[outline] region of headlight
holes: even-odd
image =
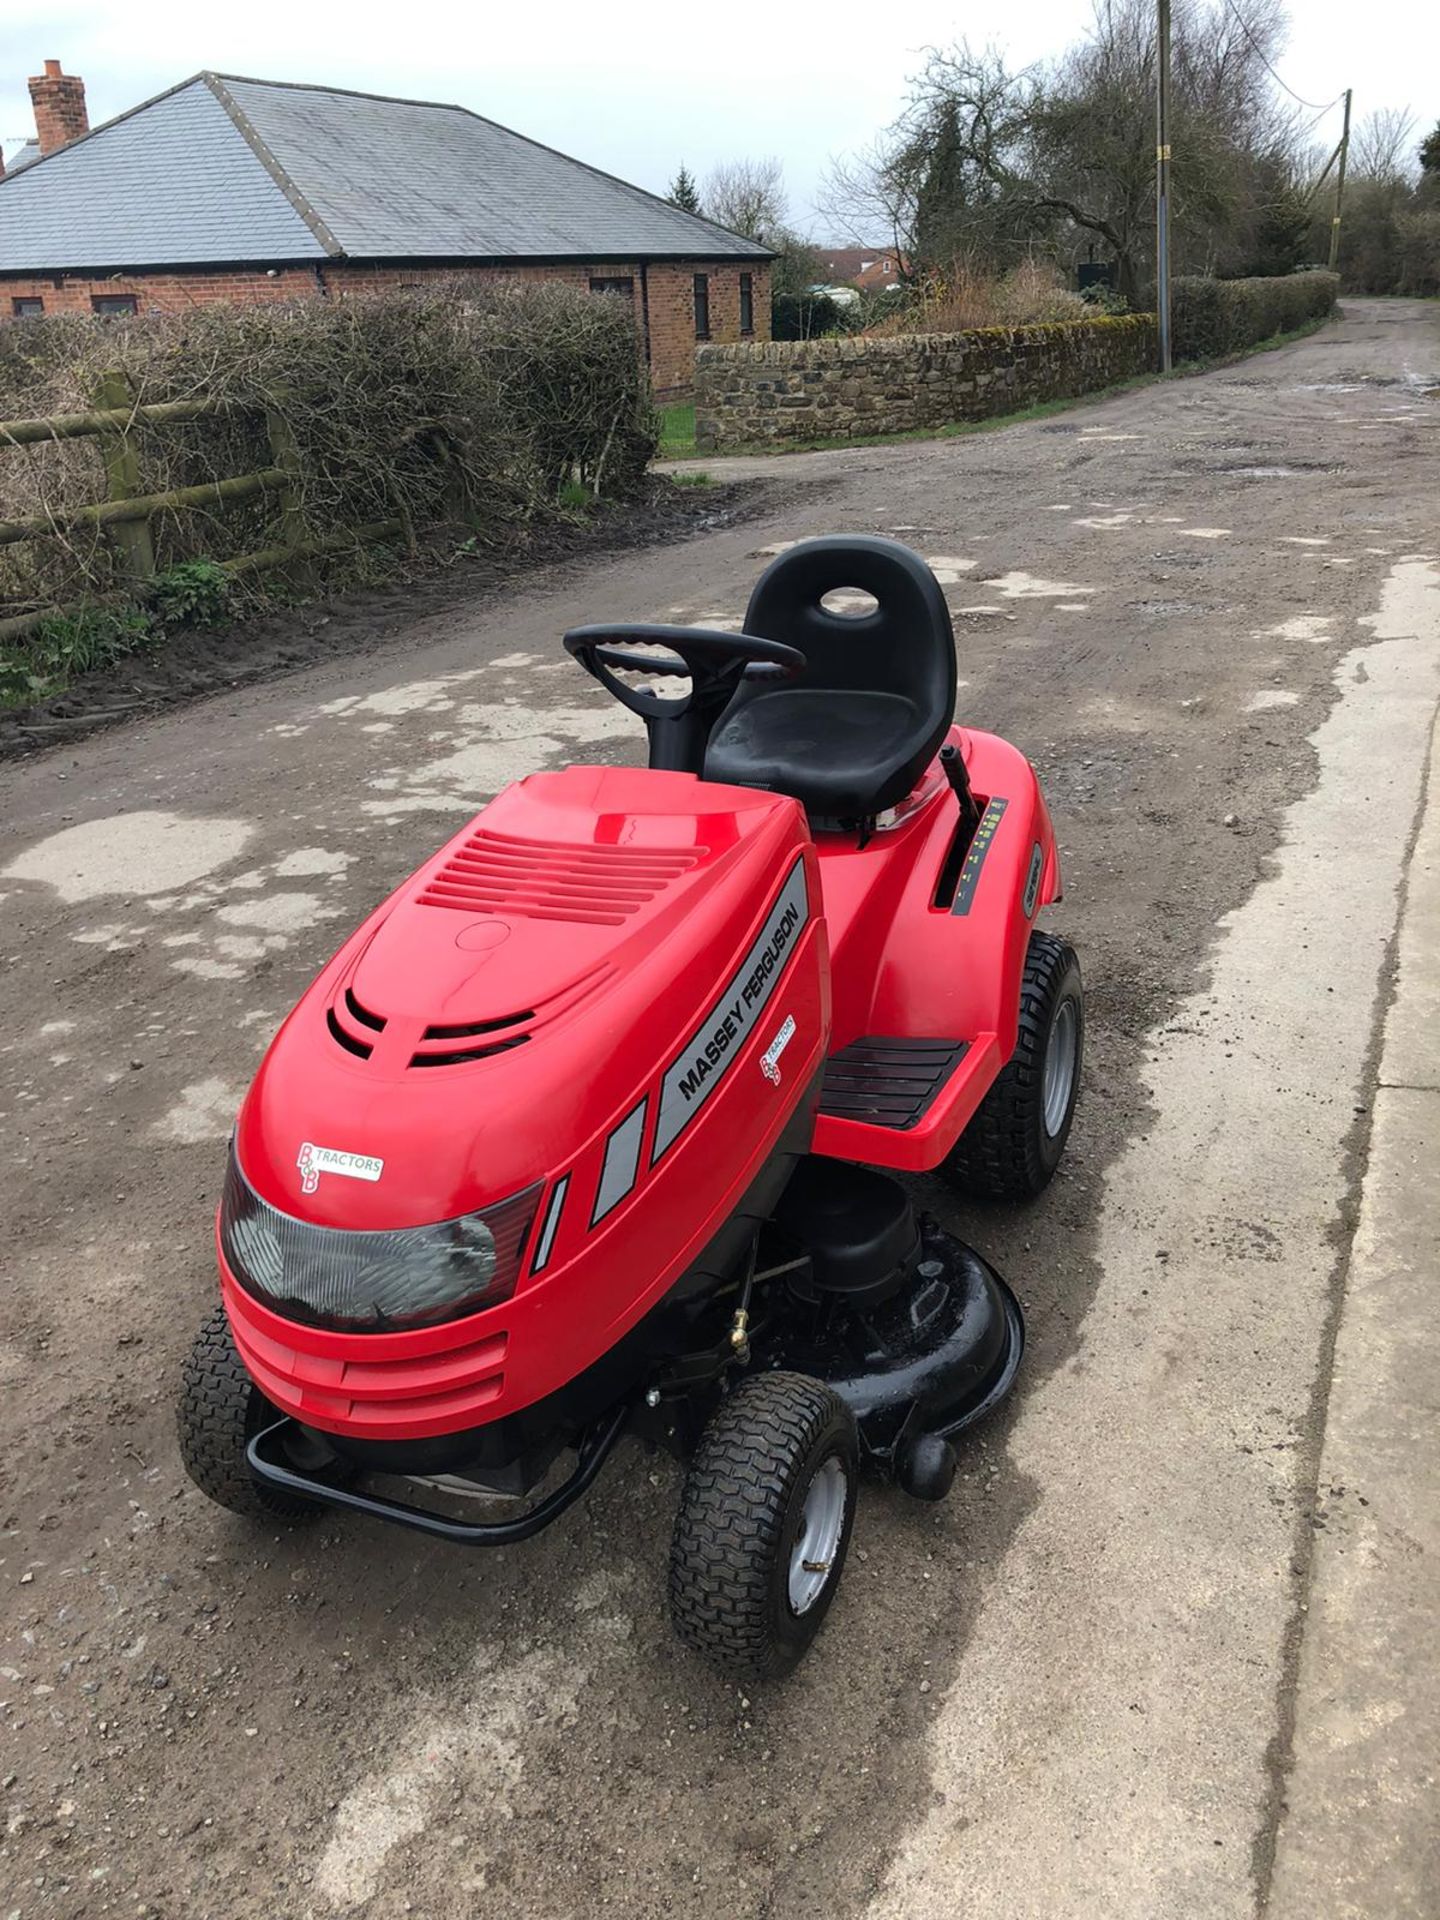
[[[232,1148],[220,1213],[220,1243],[230,1271],[245,1290],[285,1319],[353,1333],[398,1331],[463,1317],[504,1301],[513,1294],[540,1191],[538,1185],[478,1213],[414,1229],[354,1232],[317,1226],[283,1214],[261,1199],[248,1184]]]

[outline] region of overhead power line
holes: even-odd
[[[1299,129],[1296,135],[1296,139],[1306,139],[1313,135],[1331,110],[1327,108],[1318,112],[1309,122]],[[1338,97],[1343,99],[1343,95]]]
[[[1324,105],[1310,101],[1297,94],[1277,73],[1254,36],[1248,23],[1233,0],[1225,0],[1226,7],[1240,27],[1255,54],[1277,85],[1300,105],[1323,115],[1327,113],[1344,98],[1343,92]]]

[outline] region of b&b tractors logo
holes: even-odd
[[[384,1164],[382,1159],[317,1145],[306,1141],[300,1148],[296,1163],[301,1175],[301,1191],[312,1195],[318,1188],[320,1174],[325,1173],[371,1182],[380,1180]]]

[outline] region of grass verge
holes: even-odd
[[[695,407],[693,402],[682,402],[661,407],[661,429],[657,458],[679,458],[691,456],[696,452],[695,439]]]

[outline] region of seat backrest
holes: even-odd
[[[773,561],[751,592],[744,631],[799,647],[808,658],[804,675],[786,687],[763,681],[743,681],[720,722],[710,758],[714,777],[791,791],[817,813],[882,811],[911,791],[943,742],[953,716],[956,691],[955,647],[948,605],[932,572],[920,555],[898,542],[874,536],[829,536],[803,541]],[[872,766],[855,739],[866,732],[866,697],[880,695],[888,715],[909,708],[911,720],[885,729]],[[873,597],[874,607],[859,611],[830,610],[823,599],[847,588]],[[852,760],[848,767],[828,768],[827,742],[833,739],[835,753]]]
[[[803,541],[773,561],[752,590],[743,630],[795,646],[807,655],[807,670],[796,687],[889,692],[909,699],[933,723],[935,738],[926,751],[926,761],[937,750],[952,719],[956,693],[956,667],[953,628],[944,594],[925,560],[903,543],[875,536],[827,536]],[[826,595],[852,587],[872,596],[877,604],[868,612],[832,612],[821,603]],[[762,693],[764,682],[744,688],[745,694]]]

